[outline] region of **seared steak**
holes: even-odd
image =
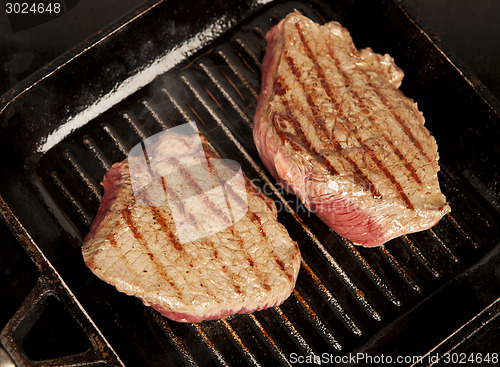
[[[295,193],[306,206],[334,230],[354,243],[368,247],[380,245],[397,236],[430,228],[451,210],[440,190],[437,175],[439,169],[437,147],[435,140],[424,126],[424,117],[412,100],[404,96],[399,89],[403,74],[390,56],[376,54],[369,48],[357,51],[347,30],[335,21],[321,26],[296,12],[289,15],[267,33],[267,48],[263,63],[262,87],[254,120],[254,139],[262,160],[273,176],[288,190]]]
[[[239,173],[229,163],[220,159],[204,137],[169,133],[148,146],[146,154],[129,158],[113,166],[104,177],[103,184],[105,192],[96,217],[84,242],[82,250],[85,263],[101,279],[115,286],[118,290],[138,297],[147,305],[151,306],[170,319],[183,322],[194,322],[225,317],[237,313],[247,313],[279,305],[289,296],[295,284],[300,266],[300,255],[297,244],[290,238],[286,230],[277,220],[277,212],[273,201],[265,196],[241,173],[240,191],[236,184],[226,184]],[[208,184],[214,188],[210,191],[202,186]],[[145,157],[147,164],[141,165]]]

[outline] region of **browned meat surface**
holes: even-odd
[[[262,160],[274,177],[288,190],[295,193],[308,208],[339,234],[357,244],[369,247],[380,245],[397,236],[430,228],[451,210],[440,190],[437,175],[439,168],[436,142],[424,125],[424,117],[412,100],[404,96],[399,89],[403,74],[389,55],[382,56],[369,49],[357,50],[347,30],[335,21],[321,26],[296,12],[289,15],[267,34],[268,43],[263,65],[262,89],[255,117],[254,139]]]
[[[295,284],[300,265],[300,255],[297,244],[290,238],[285,228],[278,221],[274,202],[259,192],[242,173],[241,188],[225,184],[238,173],[227,163],[219,158],[203,136],[197,140],[173,133],[163,136],[147,149],[148,165],[143,167],[138,157],[129,158],[113,166],[104,177],[103,184],[105,192],[97,215],[85,240],[82,248],[84,260],[92,272],[121,291],[140,298],[145,304],[153,307],[164,315],[176,321],[193,322],[224,317],[237,313],[247,313],[281,304],[290,294]],[[204,196],[206,177],[212,179],[214,190]],[[161,179],[151,180],[147,176],[152,173]],[[197,160],[206,164],[192,165]],[[224,183],[225,191],[219,191]]]

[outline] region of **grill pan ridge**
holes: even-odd
[[[497,173],[489,171],[496,160],[483,141],[494,137],[498,117],[416,24],[395,4],[386,0],[367,8],[360,2],[325,3],[292,1],[264,5],[251,2],[235,7],[240,15],[227,22],[226,27],[236,24],[215,41],[207,40],[204,47],[102,113],[80,123],[47,151],[41,151],[51,134],[91,104],[88,99],[78,101],[79,83],[88,82],[82,89],[104,97],[130,73],[120,68],[135,66],[128,58],[138,56],[136,48],[127,52],[119,44],[134,32],[142,36],[130,42],[138,47],[143,36],[148,48],[162,43],[153,39],[155,25],[164,18],[169,5],[160,2],[91,48],[90,54],[80,54],[5,107],[0,115],[0,127],[10,143],[1,148],[13,159],[3,164],[0,188],[6,211],[20,223],[44,256],[35,256],[33,261],[51,264],[71,291],[70,299],[78,300],[96,330],[81,321],[88,339],[97,340],[91,348],[105,346],[109,357],[81,362],[93,365],[211,365],[290,366],[297,362],[293,356],[307,356],[315,362],[325,353],[333,357],[359,352],[400,355],[424,355],[488,306],[488,323],[498,315],[498,280],[487,271],[498,265],[499,209],[490,199]],[[265,48],[265,33],[294,8],[318,22],[338,20],[350,30],[358,48],[372,46],[376,52],[389,52],[406,74],[403,91],[418,101],[427,119],[427,125],[438,141],[441,157],[440,184],[453,210],[436,227],[424,232],[401,237],[373,250],[357,247],[335,234],[301,205],[296,198],[276,186],[259,159],[252,138],[252,119],[260,86],[260,67]],[[102,197],[101,179],[112,164],[125,158],[130,148],[149,136],[173,126],[193,120],[222,157],[238,161],[247,176],[278,205],[279,218],[301,249],[303,260],[296,288],[285,304],[269,310],[196,324],[182,324],[165,319],[136,299],[120,293],[91,274],[81,259],[80,246]],[[90,65],[88,58],[98,55],[102,73],[116,70],[115,80],[95,82],[88,70],[78,77],[74,65]],[[2,344],[12,355],[23,350],[12,321],[2,331]],[[33,100],[55,84],[75,97],[49,96],[46,109]],[[488,285],[468,284],[482,275],[489,280]],[[449,312],[447,320],[440,319],[456,301],[463,307]],[[416,344],[412,338],[427,331],[427,339]],[[470,120],[475,124],[474,136],[466,134]],[[70,305],[70,312],[82,320],[81,311]],[[174,32],[180,25],[173,22],[165,32]],[[124,51],[116,64],[109,56]],[[72,365],[76,359],[70,357],[59,365]],[[19,365],[35,363],[24,356]],[[187,16],[181,8],[173,17]],[[396,37],[392,32],[397,26],[403,29]],[[381,31],[374,37],[370,25]],[[481,259],[484,267],[471,266]],[[191,32],[204,28],[196,23]],[[154,50],[143,51],[153,58]],[[434,99],[441,95],[441,107]],[[376,19],[382,15],[386,25]],[[480,158],[481,166],[472,164]]]

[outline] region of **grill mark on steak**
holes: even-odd
[[[165,193],[165,197],[167,198],[169,194],[173,197],[174,200],[172,200],[177,207],[178,207],[179,211],[185,215],[186,214],[185,212],[183,203],[176,191],[167,189],[167,185],[166,184],[163,175],[161,178],[162,183],[162,187]],[[190,221],[192,222],[196,222],[196,219],[190,211],[187,215]]]
[[[331,90],[331,88],[328,82],[321,67],[312,53],[312,52],[300,29],[300,27],[297,22],[296,24],[301,40],[305,47],[308,58],[313,62],[318,73],[319,78],[322,85],[333,104],[338,105]],[[317,111],[315,118],[314,115],[318,109],[311,95],[313,93],[307,93],[304,85],[300,77],[300,73],[297,68],[292,68],[292,72],[307,98],[308,105],[310,106],[313,117],[316,123],[315,128],[316,132],[316,125],[322,129],[322,131],[326,132],[326,122],[318,116]],[[351,159],[348,155],[343,155],[343,157],[352,167],[355,173],[359,178],[369,189],[372,194],[375,198],[382,198],[382,196],[372,181],[364,174],[355,161]],[[333,135],[329,136],[325,132],[326,136],[317,135],[324,141],[330,141],[333,145],[334,149],[338,152],[342,151],[341,145]],[[282,99],[283,103],[289,104],[288,103]],[[293,59],[289,58],[292,62],[294,64]],[[316,149],[315,151],[318,155],[317,150]]]
[[[193,179],[193,178],[184,168],[176,158],[172,158],[175,166],[180,170],[182,170],[183,177],[187,180],[190,186],[194,189],[196,193],[202,193],[202,189]],[[247,260],[251,268],[255,268],[255,263],[244,247],[243,240],[239,234],[234,231],[234,225],[232,225],[231,230],[234,237],[237,242],[239,247],[247,256],[246,260]],[[219,209],[215,208],[207,197],[203,196],[204,201],[208,208],[213,211],[217,215],[223,215],[227,218]],[[268,292],[271,288],[265,280],[261,278],[263,288]],[[239,200],[242,199],[231,189],[229,189],[233,196]],[[228,184],[226,188],[231,188]],[[264,236],[266,234],[261,231],[261,232]],[[252,213],[253,216],[256,216],[255,213]]]
[[[110,243],[117,253],[119,253],[122,261],[128,266],[132,265],[131,264],[127,259],[124,254],[121,250],[121,248],[118,244],[115,237],[117,235],[114,233],[107,235],[106,240]],[[118,257],[117,259],[114,263],[109,266],[109,268],[113,268],[113,266],[120,260]],[[177,295],[182,296],[182,295],[176,287],[173,287],[174,289],[177,293]],[[119,226],[117,221],[115,228]],[[147,272],[144,268],[142,272]],[[140,276],[138,275],[137,274],[136,278]],[[149,253],[148,253],[148,255],[153,255]]]
[[[314,153],[315,158],[321,162],[325,167],[330,174],[334,175],[338,175],[338,171],[333,165],[326,157],[319,153],[317,149],[307,137],[300,123],[294,113],[288,102],[284,96],[280,94],[280,99],[282,103],[286,109],[286,114],[280,117],[285,119],[293,129],[296,134],[300,139],[301,143]],[[289,64],[291,68],[293,68],[292,72],[299,82],[301,81],[297,76],[299,72],[295,67],[293,60],[287,56],[287,60],[289,60]],[[275,81],[278,85],[282,85],[282,78],[280,75]],[[283,133],[281,129],[277,128],[278,133],[281,134]],[[316,131],[316,123],[314,127]]]
[[[391,182],[396,188],[399,195],[409,209],[414,209],[414,207],[406,193],[404,191],[400,183],[380,159],[370,146],[364,143],[362,139],[359,136],[355,128],[352,132],[358,142],[365,151],[369,153],[371,159],[375,162],[377,166]],[[350,85],[353,84],[352,79],[340,68],[340,61],[336,56],[329,43],[327,43],[328,53],[330,57],[333,61],[338,72],[342,77],[345,83]],[[395,146],[380,129],[378,124],[375,121],[372,115],[367,116],[373,127],[377,130],[379,135],[384,137],[385,140],[392,148],[394,152]],[[356,91],[352,87],[347,91],[352,95],[354,99],[358,101],[361,108],[365,108],[366,104]],[[416,179],[417,182],[421,182],[419,178],[416,174],[415,170],[412,165],[407,162],[406,158],[402,161],[407,163],[405,166]],[[402,156],[401,152],[399,151],[398,157],[401,158]],[[297,27],[300,34],[300,28],[297,23]]]
[[[390,146],[392,150],[399,160],[403,163],[405,167],[409,172],[411,176],[415,181],[416,183],[421,184],[422,182],[416,170],[413,165],[409,162],[404,154],[396,147],[391,139],[387,137],[387,135],[382,132],[377,128],[381,135],[384,139],[386,143]],[[377,124],[373,115],[366,116],[373,125]],[[365,106],[365,103],[360,99],[359,106]],[[353,91],[353,94],[359,97],[357,93]],[[358,141],[360,141],[358,137]]]
[[[245,253],[247,256],[246,255],[246,260],[249,264],[252,269],[254,269],[255,272],[260,275],[259,277],[261,281],[262,287],[268,292],[271,288],[268,283],[269,279],[265,279],[257,269],[255,269],[255,263],[249,253],[245,250],[243,240],[240,235],[235,233],[234,229],[234,225],[230,227],[232,234],[236,240],[241,251]],[[252,213],[253,216],[256,213]]]
[[[288,101],[282,97],[281,100],[286,109],[286,114],[280,116],[284,119],[289,122],[290,126],[292,126],[296,135],[300,137],[300,141],[305,145],[307,145],[309,150],[312,151],[316,159],[318,159],[325,167],[329,173],[337,176],[338,172],[332,164],[321,154],[317,150],[307,138],[302,129],[299,122],[295,116],[292,110],[289,105]],[[282,136],[282,141],[286,135],[282,131],[275,126],[276,131]]]
[[[119,249],[118,243],[117,243],[115,238],[115,234],[113,233],[114,234],[109,234],[106,239],[108,240],[113,247],[117,250]],[[127,264],[128,262],[125,257],[123,253],[122,256],[122,257]],[[118,226],[118,222],[117,224],[116,228]]]
[[[279,117],[286,120],[293,129],[295,135],[293,139],[289,139],[286,132],[277,125],[276,119],[273,119],[275,130],[283,142],[288,140],[295,150],[304,150],[303,147],[296,143],[294,139],[298,137],[301,144],[312,152],[317,160],[324,165],[328,172],[333,175],[337,175],[338,173],[337,169],[323,156],[317,150],[307,138],[301,126],[290,107],[288,102],[284,96],[286,92],[287,88],[281,76],[278,76],[275,81],[274,84],[275,95],[278,95],[287,112]]]
[[[254,213],[252,213],[251,216],[251,220],[256,226],[263,237],[266,238],[267,236],[264,230],[261,218]],[[272,250],[271,251],[274,260],[278,265],[283,273],[284,273],[289,280],[293,280],[293,275],[289,273],[285,267],[283,262],[278,258]]]
[[[364,143],[354,129],[352,132],[360,145],[370,156],[377,166],[395,187],[400,197],[404,201],[408,208],[413,209],[413,205],[404,191],[401,185],[376,154],[368,145]],[[306,51],[307,56],[312,62],[323,87],[327,95],[333,104],[337,104],[333,87],[328,82],[322,67],[319,63],[312,51],[303,33],[298,21],[295,25],[302,43]],[[344,80],[344,84],[352,85],[352,79],[340,68],[340,61],[335,55],[329,44],[327,44],[329,55],[333,61],[338,72]],[[312,108],[313,116],[318,109],[312,97],[312,93],[306,93],[308,98],[308,103]],[[355,100],[359,101],[360,106],[365,106],[365,104],[357,92],[351,88],[347,91],[353,96]],[[381,132],[378,126],[374,121],[373,116],[369,115],[369,119],[372,124],[392,147],[395,146]],[[377,190],[372,182],[367,177],[365,182],[367,182],[371,190]],[[338,113],[346,117],[342,108],[338,108]],[[357,170],[361,171],[355,162],[351,160]],[[294,76],[300,81],[300,74]],[[326,130],[326,124],[323,120],[323,126]],[[337,143],[332,134],[332,138],[335,142],[334,147]],[[304,91],[305,91],[304,85],[300,83]],[[414,171],[412,166],[409,172]],[[315,121],[320,119],[315,117]]]
[[[203,193],[203,189],[202,189],[185,168],[187,168],[181,164],[177,158],[173,157],[170,158],[174,165],[179,171],[183,177],[188,183],[189,186],[194,189],[196,194],[199,195]],[[231,220],[227,215],[213,205],[208,198],[207,195],[201,195],[204,202],[207,206],[211,210],[218,216],[223,218],[227,222]],[[210,167],[210,164],[207,165]],[[208,163],[208,157],[207,160]]]
[[[412,143],[427,160],[431,162],[432,160],[427,154],[418,139],[416,139],[411,130],[401,117],[395,112],[393,107],[390,102],[384,94],[380,92],[379,88],[374,87],[372,83],[369,80],[368,83],[373,89],[382,102],[388,109],[399,124]]]
[[[234,200],[237,201],[239,206],[241,207],[246,205],[246,203],[233,189],[230,185],[224,185],[225,189]],[[246,253],[244,249],[243,242],[242,238],[234,232],[232,228],[232,233],[236,239],[240,249]],[[224,265],[222,268],[224,272],[228,275],[231,280],[234,280],[234,274],[228,270],[227,266]],[[235,290],[238,294],[242,294],[241,287],[233,281],[231,284]],[[218,253],[213,243],[209,242],[204,242],[209,244],[214,250],[213,254],[215,258],[218,258]],[[251,258],[247,252],[247,261],[252,268],[255,266],[254,262]],[[264,289],[268,290],[272,289],[265,281],[262,285]],[[212,175],[212,167],[209,163],[209,168]],[[266,201],[266,206],[271,209],[267,203]],[[227,203],[229,208],[230,206],[229,201]],[[251,187],[255,190],[255,188]]]
[[[423,183],[422,182],[419,176],[414,167],[407,159],[399,149],[394,145],[392,141],[386,138],[387,141],[390,145],[394,152],[397,156],[404,164],[410,173],[412,178],[419,184]],[[369,116],[372,118],[374,117]]]
[[[182,171],[182,174],[185,180],[187,180],[189,185],[194,189],[196,193],[202,193],[202,189],[193,179],[193,178],[184,168],[176,158],[172,157],[172,160],[176,168]],[[249,254],[245,250],[241,236],[234,231],[234,225],[232,225],[231,230],[234,237],[237,242],[239,247],[242,251],[246,253],[247,257],[246,259],[251,267],[253,268],[255,267],[255,263]],[[215,208],[207,197],[203,196],[204,201],[208,208],[213,211],[217,215],[223,215],[227,218],[219,209]],[[272,288],[262,279],[262,285],[265,290],[268,291]],[[239,197],[235,192],[231,190],[235,197]],[[254,213],[251,214],[255,215]],[[230,187],[230,185],[227,186]]]
[[[368,85],[372,88],[381,101],[388,109],[392,115],[401,127],[404,132],[412,143],[419,151],[429,162],[432,161],[428,156],[424,150],[419,140],[415,138],[411,130],[401,117],[394,110],[392,105],[385,95],[381,92],[379,88],[373,85],[374,84],[370,81],[366,72],[362,70],[359,71],[364,74]],[[299,23],[295,23],[297,29],[302,42],[305,46],[308,57],[314,56],[301,30]],[[325,80],[324,74],[319,65],[313,60],[316,69],[321,72],[320,78],[322,82]],[[327,46],[329,51],[330,56],[335,59],[336,65],[340,65],[338,59],[334,58],[330,43],[327,42]],[[336,68],[341,72],[340,66]],[[335,99],[331,99],[335,103],[337,103]],[[330,94],[327,89],[327,93]]]
[[[182,256],[189,260],[188,264],[191,268],[195,268],[194,267],[192,260],[186,252],[182,245],[171,230],[169,225],[166,219],[156,207],[150,207],[153,214],[153,218],[155,218],[160,226],[163,232],[168,234],[169,240],[173,245],[175,249],[182,253]],[[173,198],[175,203],[183,208],[182,201],[175,190],[168,189],[163,176],[161,178],[162,183],[162,187],[167,197],[170,194]],[[233,282],[232,285],[237,293],[241,294],[241,289],[238,285]],[[192,214],[193,213],[188,213],[189,220],[194,221],[196,220]],[[153,255],[149,253],[151,261],[153,261]],[[207,294],[211,295],[215,300],[216,298],[207,291]],[[227,267],[224,267],[226,270],[223,269],[224,272],[227,272]],[[213,243],[210,243],[211,247],[214,248]],[[229,276],[230,280],[234,277]],[[209,168],[211,172],[211,167],[209,164]],[[213,251],[216,253],[216,250]],[[217,254],[215,257],[217,258]]]
[[[281,76],[278,76],[274,83],[274,88],[278,91],[277,95],[279,96],[284,106],[285,106],[286,112],[282,117],[288,122],[289,122],[302,145],[310,149],[314,152],[316,156],[320,157],[321,156],[316,149],[308,139],[301,125],[295,116],[286,99],[284,96],[287,89],[286,84]],[[275,125],[276,130],[281,137],[283,142],[284,137],[282,129]],[[292,59],[292,64],[294,68],[293,61]],[[338,173],[335,169],[332,170]],[[298,71],[295,69],[296,73]]]
[[[232,185],[224,185],[220,182],[219,177],[221,176],[216,174],[217,180],[218,180],[220,185],[224,188],[226,193],[227,193],[231,196],[233,200],[237,202],[237,205],[241,208],[247,206],[247,202],[237,193],[233,190]],[[228,206],[228,208],[232,208],[230,202],[229,202],[226,197],[226,202]],[[210,170],[212,174],[212,168],[210,164],[209,165],[210,169]],[[246,190],[245,193],[243,194],[246,194]]]
[[[275,257],[275,261],[283,272],[284,272],[289,280],[293,279],[292,278],[292,275],[288,272],[286,270],[284,263],[282,261]]]
[[[228,275],[232,282],[231,284],[235,290],[236,293],[241,295],[243,293],[240,286],[234,282],[234,272],[231,272],[226,265],[223,265],[222,268],[223,272]],[[215,249],[214,254],[218,253],[217,252]]]
[[[118,261],[123,260],[127,265],[130,264],[123,253],[121,253],[121,252],[115,238],[114,239],[115,235],[113,232],[113,234],[109,234],[106,238],[106,239],[119,254],[120,252],[121,258],[122,259],[118,258],[108,267],[112,268]],[[102,271],[103,269],[95,265],[95,259],[91,259],[93,260],[88,264],[89,267],[92,266]],[[118,227],[118,222],[115,227],[115,228]]]
[[[227,275],[230,280],[231,278],[231,285],[234,289],[237,294],[241,294],[243,293],[240,286],[235,282],[234,272],[230,271],[226,265],[221,266],[223,272]],[[213,254],[215,259],[219,258],[218,252],[213,243],[209,241],[203,240],[201,241],[206,245],[210,245],[210,246],[213,250]]]
[[[336,107],[340,107],[332,92],[329,84],[322,68],[319,64],[302,32],[299,24],[295,23],[301,41],[305,48],[307,56],[312,62],[317,73],[320,81],[327,94],[330,98],[332,102]],[[312,109],[313,115],[318,114],[318,110],[314,102],[310,93],[306,93],[308,104],[315,107]],[[291,69],[293,74],[296,77],[304,92],[305,92],[305,88],[300,77],[300,72],[295,67]],[[319,122],[319,126],[322,130],[324,135],[319,137],[328,139],[329,135],[324,121],[320,120]],[[340,148],[340,144],[333,138],[334,143]],[[292,66],[294,64],[293,59],[289,58],[292,62]]]
[[[383,163],[372,149],[372,148],[363,142],[361,140],[355,131],[354,132],[356,138],[366,152],[367,151],[370,155],[370,156],[377,166],[391,182],[396,188],[398,193],[409,209],[414,209],[413,205],[404,191],[401,185],[394,176]]]
[[[171,230],[166,220],[158,209],[151,207],[154,218],[156,218],[162,229],[168,236],[175,249],[181,252],[187,260],[189,256],[185,251],[181,244]],[[196,183],[188,172],[185,171],[184,178],[188,180],[189,184],[195,189],[197,193],[203,192],[202,191],[201,187]],[[182,200],[174,190],[168,190],[162,176],[162,182],[164,191],[169,193],[174,197],[174,201],[179,202]],[[232,282],[231,284],[237,293],[241,294],[241,288],[236,283]],[[205,244],[209,243],[214,250],[215,257],[217,258],[217,251],[215,248],[213,243],[203,240],[202,240]],[[206,202],[207,206],[212,210],[216,209],[207,199]],[[242,200],[233,190],[233,197],[242,202]],[[192,221],[196,220],[190,212],[188,218]],[[189,257],[189,265],[192,269],[194,266],[191,259]],[[173,159],[176,163],[176,168],[180,167],[178,160],[174,158]],[[227,269],[224,265],[223,271],[229,275]],[[208,166],[212,176],[212,167],[209,163]],[[218,299],[207,291],[207,294],[211,296],[216,300]],[[238,236],[238,242],[241,242],[241,248],[242,246],[242,240]],[[228,277],[233,281],[233,275]],[[228,184],[226,188],[231,187]],[[219,212],[217,209],[216,214]],[[205,287],[204,285],[200,284]]]
[[[246,261],[249,263],[250,267],[254,268],[255,265],[253,260],[248,252],[244,249],[244,245],[243,240],[240,235],[237,234],[234,230],[234,226],[231,226],[231,230],[232,234],[235,238],[238,245],[238,246],[242,252],[246,253]]]
[[[397,157],[403,163],[405,167],[409,172],[411,176],[415,181],[416,183],[421,184],[422,182],[416,170],[412,164],[408,160],[404,154],[400,151],[398,147],[395,146],[393,142],[385,133],[381,132],[379,128],[377,128],[380,134],[384,139],[385,143],[389,145],[394,153]],[[377,123],[374,117],[370,114],[367,117],[374,127]],[[359,106],[367,106],[360,97]],[[353,91],[352,94],[359,97],[357,92]]]
[[[180,252],[181,256],[187,261],[185,262],[192,268],[196,267],[193,265],[192,258],[186,252],[182,245],[175,236],[163,215],[158,209],[154,207],[150,207],[154,217],[158,222],[163,232],[168,234],[168,237],[176,250]],[[215,301],[220,302],[216,296],[207,290],[206,289],[207,294],[215,300]],[[151,259],[154,263],[154,260],[151,253],[149,253]],[[207,288],[201,281],[200,286]],[[199,275],[202,276],[202,275],[199,271]]]
[[[313,126],[316,133],[321,140],[324,141],[328,139],[329,135],[327,131],[325,122],[319,118],[319,112],[317,107],[312,98],[311,94],[305,93],[306,99],[311,109],[313,119],[315,123]],[[305,91],[305,87],[302,82],[300,71],[298,69],[295,65],[293,58],[286,53],[285,57],[288,64],[293,74],[301,86],[304,92]],[[310,143],[312,147],[312,142],[310,142]]]
[[[167,221],[159,210],[155,207],[150,207],[150,211],[151,210],[153,214],[153,218],[157,221],[161,228],[161,230],[168,234],[168,238],[173,242],[174,248],[180,252],[184,253],[184,249],[182,245],[178,240],[175,235],[171,230],[169,225],[168,225]]]
[[[386,134],[381,132],[377,126],[377,129],[384,138],[386,143],[389,144],[392,149],[398,158],[402,161],[414,180],[420,185],[422,182],[415,169],[400,150],[395,146],[393,142]],[[335,65],[340,74],[348,84],[352,84],[352,79],[347,76],[338,66],[340,63],[329,43],[327,41],[327,47],[329,52],[329,56],[335,61]],[[365,82],[369,85],[379,98],[384,94],[380,92],[380,89],[371,83],[368,73],[364,70],[358,70],[365,77]],[[351,88],[351,92],[359,102],[360,108],[366,107],[365,99],[364,101],[355,90]],[[408,128],[406,132],[403,126],[401,126],[403,130],[413,143],[417,143],[420,147],[419,149],[421,153],[424,153],[420,150],[421,146],[420,142],[416,141]],[[377,123],[374,118],[370,113],[368,117],[373,126]],[[391,106],[391,114],[396,118],[393,111]],[[387,103],[383,103],[387,107]],[[428,157],[424,154],[426,158]]]
[[[130,229],[134,237],[140,245],[144,248],[146,253],[151,253],[151,249],[142,235],[138,230],[136,226],[132,217],[131,210],[128,206],[127,208],[120,213],[125,222]],[[164,270],[164,267],[153,258],[150,258],[151,262],[156,268],[158,273],[162,276],[164,280],[168,282],[171,287],[175,290],[178,296],[182,298],[183,294],[176,285],[169,277]]]

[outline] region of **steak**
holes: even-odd
[[[197,322],[225,317],[237,313],[248,313],[279,305],[292,293],[300,266],[300,253],[297,245],[289,236],[286,230],[277,220],[277,211],[274,202],[260,192],[233,163],[221,159],[202,134],[189,135],[172,132],[161,136],[146,147],[138,145],[140,153],[112,166],[103,179],[104,195],[96,216],[82,247],[84,261],[94,274],[126,294],[135,296],[170,319],[182,322]]]
[[[390,56],[375,53],[369,48],[357,50],[348,31],[337,22],[320,25],[296,12],[290,14],[267,33],[267,47],[262,69],[262,87],[254,120],[254,140],[263,163],[279,183],[287,190],[296,194],[307,208],[325,222],[329,227],[355,244],[370,247],[380,245],[397,236],[427,229],[435,225],[450,209],[440,189],[437,174],[439,168],[436,142],[424,125],[424,118],[416,104],[399,90],[403,75]]]

